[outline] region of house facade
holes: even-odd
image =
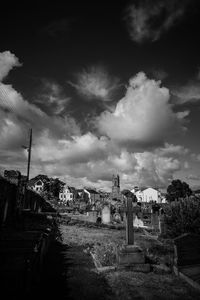
[[[73,201],[74,199],[74,188],[68,186],[64,186],[62,191],[59,194],[59,198],[60,202],[66,203],[70,201]]]
[[[94,204],[95,202],[100,201],[100,193],[99,193],[96,191],[92,189],[84,189],[84,193],[87,194],[88,199],[90,204]]]
[[[32,190],[38,193],[40,193],[44,191],[44,181],[43,183],[42,179],[37,179],[39,180],[30,180],[29,184],[28,185]]]
[[[145,203],[152,202],[161,203],[161,193],[156,189],[150,187],[148,188],[144,188],[146,189],[139,190],[135,192],[135,196],[137,197],[138,202],[147,202]]]

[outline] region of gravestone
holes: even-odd
[[[120,213],[116,212],[113,216],[113,221],[118,222],[116,223],[121,223],[122,219]]]
[[[200,288],[200,235],[192,234],[184,234],[174,239],[174,270],[177,275],[179,274],[179,273],[184,275],[183,278],[185,279],[189,278],[190,280],[188,282],[194,281],[194,286],[195,284],[199,285],[199,290]]]
[[[97,220],[98,212],[95,210],[92,210],[88,211],[88,216],[87,221],[92,222],[94,222],[94,224]]]
[[[159,231],[159,215],[158,211],[154,211],[156,212],[152,212],[151,217],[151,224],[152,228],[156,231]]]
[[[118,267],[131,267],[134,271],[149,272],[150,270],[150,266],[149,264],[145,264],[145,258],[144,253],[141,248],[134,244],[134,239],[133,218],[133,214],[135,210],[132,204],[132,199],[128,197],[124,210],[126,213],[126,243],[119,248],[117,252],[117,257]]]
[[[159,231],[161,236],[165,236],[167,231],[167,226],[165,222],[165,216],[163,211],[164,210],[160,211],[159,220]]]
[[[135,225],[133,226],[138,228],[139,227],[144,227],[144,221],[143,223],[142,219],[138,218],[136,214],[133,225]]]
[[[107,224],[110,223],[111,219],[111,214],[109,206],[107,206],[107,205],[103,207],[102,212],[102,222],[103,224]]]

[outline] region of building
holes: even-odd
[[[136,192],[140,190],[141,189],[137,186],[133,186],[135,187],[130,191],[135,194]]]
[[[145,188],[137,191],[136,190],[135,195],[137,198],[138,202],[147,202],[145,203],[152,202],[161,203],[161,193],[156,189],[149,187],[150,188]]]
[[[67,186],[66,184],[63,188],[63,189],[59,194],[59,198],[60,202],[66,203],[65,202],[73,201],[74,199],[75,192],[75,188]]]
[[[29,187],[34,191],[38,193],[40,193],[44,191],[44,181],[41,179],[36,179],[38,180],[32,179],[31,179],[28,184],[28,188]]]
[[[110,197],[111,199],[118,200],[122,200],[123,198],[123,196],[120,191],[120,178],[118,174],[117,175],[113,175],[112,178],[112,191]]]
[[[95,204],[95,202],[100,201],[100,192],[99,194],[96,190],[92,189],[85,188],[84,191],[84,192],[87,196],[88,200],[90,204]]]

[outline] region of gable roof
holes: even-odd
[[[148,189],[152,189],[157,191],[158,193],[158,189],[151,187],[145,187],[140,189],[142,190],[140,191],[143,191]]]
[[[92,189],[84,189],[87,191],[91,194],[100,194],[98,192]]]

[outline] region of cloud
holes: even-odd
[[[190,174],[185,177],[190,180],[196,180],[194,181],[198,180],[199,182],[200,176],[199,176],[195,174]]]
[[[186,85],[172,89],[172,95],[175,96],[174,100],[174,104],[178,105],[182,105],[182,104],[199,102],[200,100],[200,81],[196,80],[195,80],[188,82]]]
[[[83,70],[82,72],[77,74],[77,83],[67,82],[70,84],[75,88],[80,95],[85,96],[86,101],[87,100],[100,99],[104,101],[111,101],[112,99],[113,94],[119,86],[119,80],[117,77],[113,77],[109,75],[107,71],[103,67],[99,67],[93,66],[87,70]]]
[[[0,161],[4,166],[6,161],[12,167],[17,163],[14,159],[15,155],[18,155],[22,161],[26,161],[26,158],[22,150],[22,145],[26,145],[28,141],[28,129],[33,128],[33,135],[35,142],[47,129],[52,138],[70,137],[73,135],[80,135],[80,129],[76,122],[72,117],[65,115],[62,118],[57,116],[49,116],[37,106],[26,101],[19,92],[14,89],[12,85],[0,82],[0,141],[1,139],[0,148],[1,156]],[[7,75],[9,70],[11,70],[13,66],[18,64],[18,60],[14,55],[10,56],[16,58],[10,61],[6,60],[3,62],[7,61],[7,65],[2,64],[3,68],[2,77]],[[0,54],[1,58],[5,57],[4,52]]]
[[[188,112],[174,113],[169,102],[170,97],[168,88],[160,87],[160,81],[149,80],[143,72],[139,72],[135,77],[131,78],[124,98],[121,99],[117,104],[114,112],[110,112],[106,111],[102,113],[100,117],[97,118],[97,125],[100,132],[106,135],[115,141],[124,143],[131,142],[142,145],[162,143],[170,134],[174,133],[174,127],[178,131],[184,129],[184,125],[185,116],[187,116]]]
[[[89,132],[83,135],[79,136],[73,136],[69,139],[64,138],[60,139],[52,138],[47,131],[37,140],[37,145],[33,149],[34,154],[33,155],[33,159],[38,160],[41,162],[57,162],[62,161],[62,164],[67,164],[68,166],[72,164],[83,163],[94,160],[95,161],[103,158],[107,152],[107,138],[103,137],[98,139],[96,136]]]
[[[140,152],[128,152],[126,149],[114,148],[111,141],[105,137],[98,138],[91,132],[81,136],[74,136],[72,140],[66,139],[58,140],[51,138],[48,134],[44,135],[38,140],[33,148],[33,160],[36,165],[39,164],[43,171],[49,175],[59,176],[64,178],[68,178],[68,181],[74,183],[79,186],[85,185],[106,187],[111,189],[111,182],[112,174],[120,173],[122,183],[121,188],[125,187],[130,188],[137,184],[142,185],[147,185],[160,187],[166,185],[173,177],[174,172],[180,170],[182,165],[178,159],[173,157],[176,151],[163,154],[163,149],[156,149],[152,152],[148,151]],[[175,150],[177,145],[173,145]]]
[[[0,53],[0,81],[6,77],[11,69],[16,66],[21,66],[17,57],[9,51],[5,51]]]
[[[36,99],[34,99],[34,103],[38,106],[49,115],[62,115],[67,112],[66,111],[67,106],[71,98],[64,95],[63,91],[61,86],[54,82],[51,82],[47,80],[43,80],[42,92],[38,95]]]
[[[83,132],[75,119],[66,114],[64,109],[67,99],[65,103],[61,87],[55,83],[47,82],[44,91],[43,97],[33,104],[24,99],[21,94],[14,89],[12,85],[0,82],[0,162],[1,168],[17,169],[26,174],[27,158],[27,151],[20,146],[28,144],[28,129],[33,127],[33,141],[31,167],[31,178],[41,172],[50,176],[58,176],[76,187],[91,186],[111,190],[111,182],[112,174],[120,173],[121,183],[121,188],[131,188],[137,184],[143,185],[162,186],[172,179],[174,173],[182,167],[177,155],[187,155],[187,149],[180,145],[175,145],[168,143],[149,151],[144,147],[142,152],[138,152],[135,148],[127,146],[126,142],[129,141],[146,143],[164,141],[167,133],[171,133],[171,126],[183,127],[182,123],[187,113],[182,111],[180,116],[173,112],[169,103],[169,90],[160,86],[160,82],[147,79],[144,73],[140,73],[131,79],[125,97],[120,100],[113,112],[105,112],[96,120],[102,133],[96,132]],[[41,109],[41,100],[46,109]],[[54,109],[56,113],[52,114]]]
[[[175,145],[167,143],[165,143],[164,147],[158,149],[159,153],[163,155],[184,155],[188,154],[189,151],[190,150],[181,145]]]
[[[158,154],[149,152],[145,152],[141,153],[137,153],[136,155],[137,163],[137,167],[136,167],[138,179],[140,186],[142,185],[155,186],[159,187],[160,186],[166,186],[167,182],[171,180],[173,177],[174,172],[180,170],[181,166],[180,161],[177,159],[172,158],[174,157],[163,157]]]
[[[161,0],[141,0],[136,3],[133,3],[128,6],[126,10],[125,17],[127,24],[130,36],[132,40],[138,43],[142,43],[148,41],[152,42],[158,40],[163,33],[167,31],[172,27],[179,21],[181,20],[186,10],[189,1],[185,1],[173,0],[169,1]]]

